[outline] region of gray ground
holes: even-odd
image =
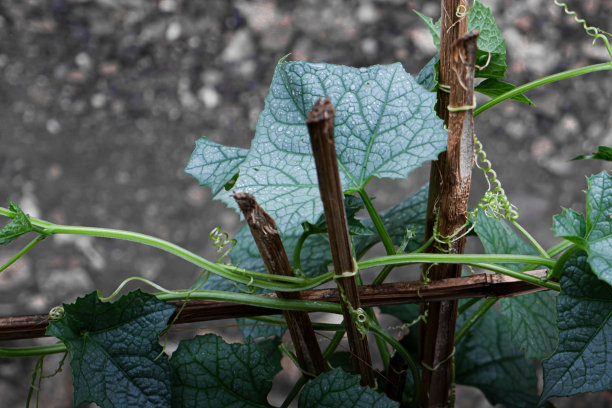
[[[239,218],[182,171],[198,138],[203,135],[225,144],[248,148],[277,60],[291,51],[292,58],[358,66],[402,62],[409,73],[416,74],[435,52],[427,30],[411,9],[438,17],[440,1],[310,1],[53,0],[0,0],[0,200],[13,199],[32,215],[59,223],[120,228],[142,232],[174,241],[211,259],[217,259],[207,233],[216,225],[233,234],[239,229]],[[551,218],[562,206],[584,211],[585,175],[601,171],[603,164],[591,162],[567,162],[569,158],[612,142],[612,79],[605,71],[541,88],[527,94],[538,106],[530,107],[512,102],[496,107],[477,118],[477,133],[500,176],[511,200],[519,207],[523,224],[545,245],[555,244],[550,231]],[[182,288],[199,273],[187,263],[147,247],[116,241],[58,236],[48,239],[0,277],[0,316],[45,313],[53,306],[97,288],[108,294],[123,278],[140,274],[169,288]],[[508,45],[508,81],[519,84],[563,70],[608,60],[601,42],[594,48],[585,33],[548,0],[483,0],[493,11]],[[34,361],[0,360],[0,393],[3,407],[23,407],[27,383],[25,376]],[[428,172],[425,168],[406,181],[376,183],[372,191],[379,209],[387,208],[425,183]],[[582,0],[569,4],[594,25],[612,30],[612,0]],[[71,407],[70,370],[45,383],[41,404],[46,407]],[[560,401],[558,406],[612,407],[611,399],[602,394]],[[459,394],[459,406],[487,406],[479,392],[466,390]],[[0,263],[11,257],[26,240],[0,250]],[[475,202],[484,188],[482,177],[474,177],[473,198]]]

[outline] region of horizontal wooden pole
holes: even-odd
[[[442,279],[424,285],[419,281],[390,283],[373,286],[364,285],[358,287],[362,307],[369,307],[398,304],[417,303],[421,301],[434,301],[480,297],[512,297],[547,289],[502,274],[479,274],[465,277]],[[179,324],[224,319],[229,318],[258,316],[283,313],[281,310],[220,301],[198,300],[189,300],[175,323]],[[32,315],[26,316],[0,318],[0,341],[43,337],[49,320],[48,315]],[[301,292],[302,300],[340,302],[337,289],[319,289]],[[535,270],[526,273],[536,277],[545,277],[547,270]],[[258,296],[277,297],[274,292]],[[180,306],[183,301],[170,301],[169,303]]]

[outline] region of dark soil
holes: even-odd
[[[277,61],[290,51],[291,58],[359,66],[400,62],[414,75],[435,53],[428,31],[411,9],[438,17],[440,1],[314,1],[55,0],[1,0],[0,9],[0,200],[14,200],[32,215],[58,223],[122,228],[154,235],[176,242],[213,260],[218,257],[207,235],[216,225],[233,234],[239,229],[239,216],[212,199],[209,191],[183,172],[197,138],[204,135],[223,144],[248,147]],[[521,221],[545,245],[555,244],[550,229],[552,217],[562,206],[584,211],[585,176],[606,168],[599,162],[568,162],[569,158],[612,143],[612,79],[607,71],[546,86],[528,93],[536,108],[508,101],[477,118],[477,132],[511,199],[520,209]],[[0,277],[0,316],[45,313],[53,306],[97,289],[109,294],[123,278],[140,274],[168,288],[181,288],[191,283],[200,272],[185,262],[144,246],[109,240],[57,236],[46,240]],[[508,51],[508,81],[519,84],[556,72],[609,59],[601,42],[592,48],[590,37],[549,0],[483,0],[493,11],[506,40]],[[23,407],[28,383],[26,374],[34,364],[31,360],[0,360],[0,393],[3,407]],[[372,191],[379,209],[388,207],[419,188],[429,176],[426,168],[408,180],[376,183]],[[571,7],[594,25],[611,31],[612,1],[603,0],[572,1]],[[45,381],[41,404],[46,407],[71,407],[69,369],[55,379]],[[560,401],[559,406],[578,406],[579,400],[591,407],[611,406],[603,395]],[[478,391],[473,402],[464,390],[458,406],[488,406]],[[23,240],[0,250],[0,265],[27,241]],[[477,201],[485,187],[483,178],[474,176],[473,201]]]

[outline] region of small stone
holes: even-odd
[[[379,17],[378,12],[375,6],[370,2],[363,2],[358,8],[356,12],[356,17],[360,22],[368,24],[373,23],[377,21]]]
[[[236,32],[223,51],[221,57],[224,62],[238,62],[244,59],[253,52],[254,46],[249,32],[247,29],[243,29]]]
[[[182,28],[179,22],[175,21],[169,24],[166,31],[165,35],[167,40],[171,42],[172,42],[180,38],[182,32]]]
[[[52,118],[46,121],[46,129],[49,133],[54,135],[60,132],[61,128],[61,125],[56,119]]]
[[[159,10],[163,12],[170,13],[175,12],[177,9],[177,2],[173,0],[161,0],[158,5]]]
[[[206,86],[201,88],[198,92],[198,97],[203,103],[205,107],[211,109],[216,108],[220,104],[221,98],[217,91],[211,87]]]
[[[107,96],[102,93],[97,93],[93,95],[92,96],[90,101],[92,106],[93,107],[97,109],[104,107],[107,101]]]

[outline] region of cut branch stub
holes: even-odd
[[[237,193],[233,196],[246,220],[266,268],[269,273],[287,276],[293,276],[292,270],[274,221],[259,205],[251,194],[245,193]],[[326,366],[308,313],[301,311],[288,311],[283,312],[296,352],[297,358],[304,375],[313,377],[326,371]],[[277,292],[278,298],[291,299],[301,299],[300,292]]]
[[[436,162],[432,163],[426,228],[427,240],[436,228],[438,234],[437,241],[427,252],[464,253],[465,239],[462,235],[467,219],[473,157],[473,140],[474,78],[477,31],[467,34],[467,16],[456,12],[461,7],[470,7],[464,0],[442,0],[439,83],[450,87],[450,93],[438,91],[438,114],[448,126],[448,138],[447,151],[441,154]],[[419,353],[423,368],[421,387],[421,406],[426,407],[446,406],[449,401],[452,377],[455,332],[457,313],[457,300],[421,303],[421,314],[427,313],[427,323],[420,322]],[[432,266],[424,265],[426,277],[432,281],[461,276],[461,265],[442,264]]]
[[[356,281],[356,267],[351,250],[350,240],[345,212],[343,194],[340,178],[334,140],[334,119],[335,111],[329,99],[323,100],[319,99],[314,105],[306,120],[313,152],[328,231],[330,245],[335,273],[340,292],[343,296],[342,309],[354,368],[361,376],[361,384],[375,387],[375,380],[367,338],[360,331],[355,318],[359,318],[360,301]]]

